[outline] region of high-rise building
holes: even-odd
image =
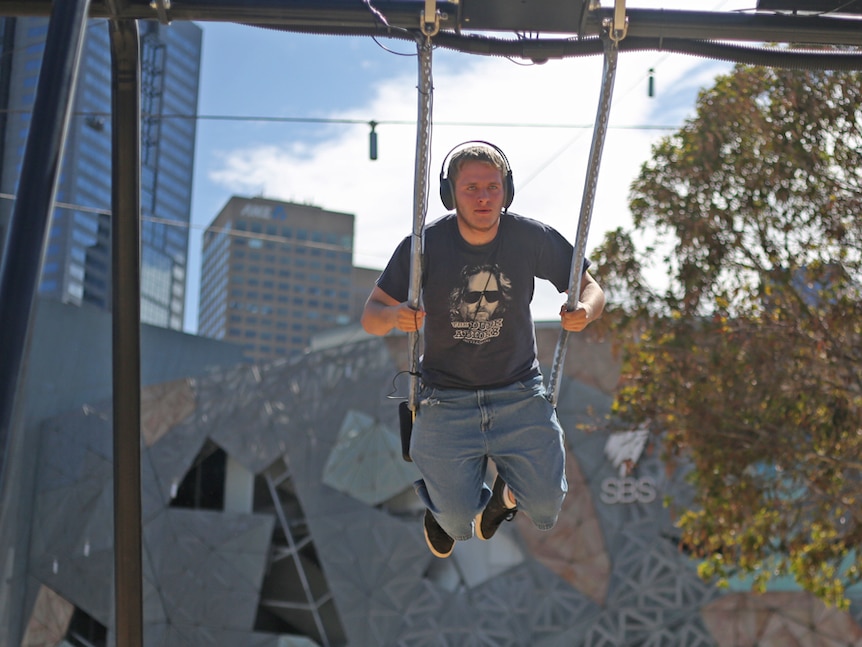
[[[142,287],[141,318],[144,323],[180,330],[183,326],[192,180],[202,32],[196,24],[181,21],[168,26],[141,20],[141,97]],[[111,154],[111,59],[107,20],[90,20],[86,31],[73,113],[69,127],[57,193],[57,207],[53,215],[39,289],[40,295],[73,304],[89,303],[110,310]],[[0,141],[3,145],[0,163],[0,241],[4,241],[22,165],[48,27],[45,17],[0,18]]]
[[[204,233],[198,331],[200,335],[242,344],[249,359],[255,360],[286,356],[306,350],[314,334],[355,320],[352,255],[355,217],[351,214],[328,211],[318,207],[260,198],[246,198],[233,196]]]

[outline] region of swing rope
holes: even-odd
[[[604,26],[602,37],[604,48],[603,78],[582,201],[572,261],[566,310],[571,311],[575,309],[579,298],[582,286],[583,265],[586,254],[586,245],[592,214],[604,141],[607,130],[616,71],[619,43],[625,36],[624,2],[618,0],[614,22],[607,22]],[[555,349],[548,387],[548,398],[553,406],[557,406],[560,388],[560,379],[565,359],[569,331],[562,329]]]
[[[433,102],[432,67],[432,48],[431,37],[436,31],[426,29],[423,24],[421,37],[417,35],[418,71],[418,114],[414,177],[414,221],[411,236],[411,261],[408,300],[411,307],[418,310],[420,306],[421,296],[424,229],[428,204],[432,106]],[[414,417],[418,407],[419,381],[419,331],[408,333],[409,369],[410,378],[408,406]]]
[[[427,19],[433,12],[433,0],[426,0],[426,9],[420,21],[421,36],[416,37],[418,68],[418,111],[414,177],[414,220],[411,235],[411,261],[408,300],[411,307],[419,310],[421,297],[424,233],[428,202],[432,111],[433,101],[432,62],[432,37],[439,30],[439,22]],[[580,293],[587,240],[595,197],[602,151],[607,130],[616,71],[619,43],[626,36],[625,0],[616,0],[614,17],[603,24],[604,61],[602,87],[600,96],[571,267],[566,309],[570,311],[575,309]],[[418,408],[419,381],[419,331],[408,333],[409,370],[410,378],[407,406],[414,417]],[[562,329],[557,344],[548,386],[549,400],[555,407],[558,401],[561,374],[565,359],[568,331]]]

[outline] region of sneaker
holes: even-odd
[[[432,553],[439,558],[447,558],[453,551],[455,540],[450,537],[439,525],[430,510],[426,509],[424,520],[424,533],[427,545]]]
[[[504,501],[506,486],[505,482],[498,475],[495,480],[491,498],[483,511],[476,516],[475,523],[475,531],[477,536],[483,540],[488,540],[494,535],[501,524],[505,521],[511,520],[515,515],[517,511],[517,507],[508,507]]]

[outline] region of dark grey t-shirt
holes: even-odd
[[[422,380],[426,385],[444,388],[476,389],[500,387],[539,375],[534,326],[530,311],[535,277],[549,280],[561,292],[568,290],[573,248],[556,230],[538,221],[511,213],[501,215],[500,227],[494,240],[486,245],[474,246],[465,242],[459,232],[455,214],[450,214],[426,226],[424,236],[424,249],[422,303],[426,313],[424,328],[424,353],[421,363]],[[400,303],[408,299],[411,237],[405,237],[376,283],[381,289]]]

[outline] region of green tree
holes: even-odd
[[[648,422],[661,439],[669,462],[685,463],[690,472],[695,504],[678,516],[682,545],[700,559],[701,574],[721,581],[732,575],[753,575],[755,588],[761,591],[772,576],[787,574],[826,602],[846,607],[845,588],[862,574],[862,305],[862,74],[857,72],[795,71],[739,66],[698,97],[696,115],[674,134],[657,143],[633,184],[630,194],[634,231],[612,231],[594,257],[611,305],[606,320],[626,342],[623,380],[613,408],[617,416],[634,423]]]

